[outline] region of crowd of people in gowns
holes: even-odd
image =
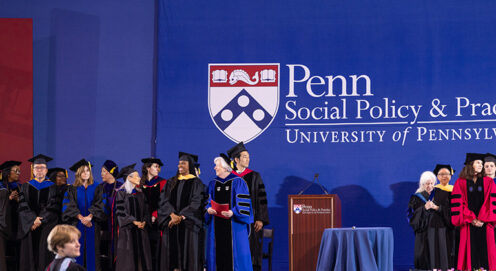
[[[455,182],[451,186],[450,181],[455,172],[451,165],[445,164],[437,164],[433,171],[423,172],[420,178],[419,187],[410,198],[408,209],[408,221],[415,234],[414,253],[414,262],[415,270],[496,270],[496,247],[495,236],[496,214],[496,186],[495,182],[496,156],[492,154],[467,153],[464,166]]]
[[[263,227],[269,224],[266,190],[260,174],[248,168],[250,160],[249,152],[241,142],[213,160],[216,177],[206,184],[200,178],[200,167],[197,155],[179,151],[177,173],[167,180],[159,176],[163,163],[160,159],[152,157],[142,159],[143,166],[139,171],[134,164],[120,168],[113,160],[106,160],[101,167],[101,184],[95,180],[93,164],[85,159],[79,160],[69,168],[74,174],[74,184],[67,184],[69,175],[66,169],[58,167],[48,168],[53,158],[42,154],[31,158],[32,179],[21,184],[19,178],[21,161],[9,160],[0,165],[0,270],[44,271],[71,270],[131,270],[144,271],[167,270],[261,270]]]

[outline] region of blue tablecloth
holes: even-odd
[[[392,228],[386,227],[380,228],[337,228],[325,229],[322,239],[317,264],[316,271],[364,271],[393,271],[393,261],[394,241]]]

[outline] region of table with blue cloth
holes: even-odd
[[[393,259],[394,241],[392,228],[386,227],[378,227],[376,228],[333,228],[325,229],[322,237],[317,264],[316,271],[336,271],[340,270],[347,271],[358,271],[362,270],[373,271],[393,271]]]

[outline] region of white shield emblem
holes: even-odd
[[[279,63],[274,64],[209,64],[209,96],[208,100],[209,110],[212,120],[220,131],[229,138],[237,143],[242,141],[246,143],[254,139],[269,127],[275,116],[279,105]]]

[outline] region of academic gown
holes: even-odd
[[[0,270],[17,270],[19,247],[19,242],[17,239],[18,215],[18,203],[15,199],[11,200],[8,198],[13,191],[19,191],[19,187],[17,181],[12,183],[8,183],[7,187],[2,183],[0,183]],[[13,256],[16,262],[7,263],[5,256]]]
[[[58,185],[51,186],[50,189],[55,190],[50,193],[53,193],[57,196],[52,199],[57,207],[57,224],[62,224],[63,222],[62,218],[63,200],[68,188],[71,185],[67,184],[66,185],[56,186]]]
[[[7,265],[5,256],[6,256],[5,252],[7,240],[9,233],[9,227],[7,217],[9,212],[8,208],[9,204],[9,192],[7,188],[0,182],[0,270],[7,270]]]
[[[457,269],[464,270],[470,270],[483,267],[484,269],[496,270],[496,247],[494,235],[494,225],[496,222],[496,186],[490,177],[477,178],[476,184],[472,180],[458,179],[455,184],[452,193],[451,208],[453,225],[460,227],[460,237],[458,253]],[[470,223],[476,218],[485,224],[481,227],[475,227]]]
[[[159,176],[156,176],[149,181],[145,181],[142,187],[145,195],[149,204],[151,215],[157,219],[157,212],[160,198],[160,194],[164,187],[167,181]],[[157,221],[149,226],[148,232],[151,248],[153,270],[159,270],[159,259],[160,253],[161,237],[160,230],[158,226]]]
[[[115,250],[117,243],[117,218],[115,214],[115,201],[117,189],[118,189],[124,184],[120,181],[116,181],[111,184],[104,182],[100,184],[98,189],[102,189],[102,197],[105,215],[106,215],[105,220],[101,224],[101,228],[103,232],[102,236],[102,240],[100,240],[101,247],[100,249],[101,253],[104,253],[110,257],[106,266],[102,265],[102,270],[114,270]]]
[[[424,207],[430,196],[426,191],[425,191],[411,195],[408,207],[409,217],[409,223],[413,230],[415,235],[414,250],[414,265],[416,269],[425,270],[430,269],[429,250],[427,231],[429,223],[429,215],[427,211]]]
[[[233,171],[234,174],[244,179],[246,182],[250,192],[250,196],[253,210],[254,221],[262,221],[264,226],[269,225],[269,220],[266,191],[265,190],[265,186],[259,173],[248,168],[246,168],[243,172],[239,173]],[[251,255],[252,255],[252,265],[260,271],[262,265],[263,243],[262,241],[263,237],[263,229],[257,232],[255,230],[254,223],[251,225],[249,238]]]
[[[168,181],[160,196],[160,205],[158,211],[158,222],[163,234],[162,239],[160,270],[172,270],[176,268],[183,270],[194,271],[203,270],[204,256],[204,251],[202,248],[202,236],[201,232],[203,225],[203,211],[204,185],[200,179],[193,175],[189,175],[187,179],[175,176]],[[181,223],[171,228],[167,227],[171,220],[170,213],[186,217]]]
[[[248,187],[243,179],[231,173],[231,174],[224,179],[217,177],[209,183],[208,189],[209,197],[208,203],[205,209],[211,208],[211,199],[220,204],[229,204],[229,209],[233,211],[233,215],[230,219],[223,218],[205,213],[205,220],[209,226],[207,238],[207,270],[212,271],[218,271],[233,270],[238,271],[253,270],[248,236],[250,223],[253,223],[253,215],[250,196]]]
[[[65,271],[87,271],[84,267],[80,265],[75,262],[75,259],[67,257],[62,257],[64,258],[57,258],[52,261],[46,269],[46,271],[60,271],[62,267],[62,266],[66,267]]]
[[[77,187],[73,186],[69,186],[64,196],[62,212],[63,221],[68,224],[75,226],[81,231],[81,236],[79,240],[81,247],[81,255],[76,258],[77,263],[85,267],[90,271],[97,270],[101,270],[100,262],[99,258],[100,254],[100,229],[99,222],[104,221],[105,217],[103,206],[102,190],[97,183],[94,183],[85,188],[83,185]],[[77,217],[79,214],[83,216],[93,215],[91,227],[85,227]]]
[[[149,209],[145,195],[141,192],[135,190],[129,195],[123,187],[117,191],[116,200],[116,213],[118,224],[118,238],[116,250],[116,270],[123,271],[151,271],[152,267],[150,245],[146,228],[150,226],[151,221]],[[145,229],[139,229],[132,221],[146,221]]]
[[[53,204],[52,198],[56,197],[54,190],[49,188],[55,184],[47,179],[40,183],[34,179],[21,185],[19,196],[19,205],[18,209],[19,213],[18,237],[20,240],[19,271],[33,271],[44,270],[54,257],[53,253],[48,251],[47,244],[47,238],[49,233],[57,222],[57,206]],[[31,232],[31,227],[38,216],[44,218],[41,220],[42,224],[35,230]]]
[[[451,222],[451,191],[444,190],[436,187],[434,190],[435,195],[433,201],[439,208],[438,210],[429,210],[432,216],[430,222],[428,231],[430,257],[431,268],[435,268],[444,270],[454,268],[456,267],[455,240],[455,228]]]
[[[433,191],[430,195],[426,192],[416,194],[411,197],[409,206],[410,218],[410,224],[415,232],[415,253],[414,261],[416,269],[439,269],[446,270],[455,266],[454,262],[453,231],[454,229],[451,223],[450,212],[450,192],[435,187]],[[425,210],[424,206],[427,200],[431,200],[440,208],[437,210]]]

